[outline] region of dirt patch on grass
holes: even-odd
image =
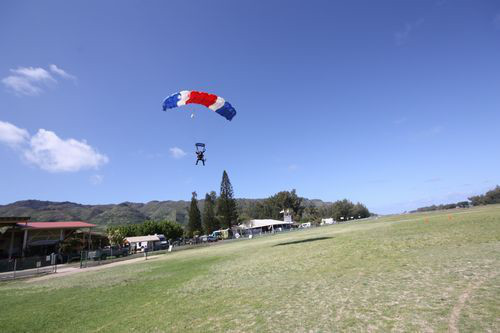
[[[465,290],[460,296],[457,302],[453,308],[449,320],[449,324],[448,326],[449,332],[455,333],[459,332],[458,327],[457,327],[461,312],[465,305],[467,301],[471,296],[474,292],[477,289],[486,281],[494,276],[486,276],[478,280],[471,282]]]
[[[40,277],[37,277],[26,280],[27,283],[31,283],[36,282],[47,280],[59,277],[68,276],[81,273],[88,272],[96,271],[100,270],[114,267],[119,266],[141,262],[147,262],[143,257],[139,258],[129,260],[120,261],[100,266],[96,266],[83,269],[76,267],[72,267],[62,270],[57,273],[45,275]],[[153,260],[158,258],[158,256],[151,256],[146,260]]]

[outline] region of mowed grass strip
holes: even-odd
[[[140,330],[146,332],[198,332],[203,331],[268,332],[380,331],[446,331],[450,330],[483,331],[500,331],[499,313],[500,231],[500,205],[474,209],[391,217],[343,225],[336,225],[236,242],[164,255],[150,261],[35,282],[21,281],[0,284],[0,332],[118,332]]]

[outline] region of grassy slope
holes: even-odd
[[[169,254],[150,261],[33,283],[22,281],[0,284],[0,332],[34,331],[75,332],[101,331],[105,332],[142,331],[300,331],[364,330],[445,331],[456,328],[471,331],[500,331],[500,289],[500,205],[468,210],[397,216],[348,225],[337,225],[237,242]]]

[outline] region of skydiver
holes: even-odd
[[[205,161],[206,161],[204,157],[204,151],[197,151],[196,154],[197,154],[197,158],[196,165],[198,165],[198,162],[201,161],[202,161],[204,167],[205,165]]]

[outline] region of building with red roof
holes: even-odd
[[[22,227],[28,230],[38,230],[59,229],[69,229],[92,228],[96,227],[96,225],[84,222],[78,221],[72,221],[68,222],[34,222],[18,223],[17,225]]]
[[[70,238],[76,237],[81,238],[80,244],[90,243],[91,235],[91,231],[96,225],[81,221],[43,222],[29,222],[30,217],[0,217],[0,235],[0,258],[4,258],[21,257],[39,255],[47,255],[53,253],[61,253],[63,243]]]

